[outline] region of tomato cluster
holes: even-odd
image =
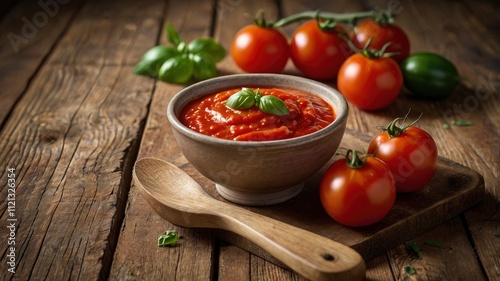
[[[393,19],[391,13],[381,13],[369,12],[350,14],[334,14],[303,12],[283,19],[275,23],[267,23],[263,20],[255,20],[255,24],[244,27],[235,35],[231,47],[231,54],[234,61],[243,71],[256,73],[279,73],[283,71],[289,59],[308,78],[325,81],[336,80],[338,89],[350,103],[363,110],[378,110],[386,108],[396,100],[404,85],[418,97],[435,100],[449,96],[460,80],[457,70],[450,61],[436,54],[410,54],[410,43],[405,31],[393,23]],[[298,20],[308,19],[297,27],[289,39],[278,28]]]
[[[363,158],[359,157],[356,151],[349,150],[345,158],[336,161],[324,172],[320,186],[320,198],[325,211],[336,221],[342,224],[353,227],[370,225],[384,218],[391,210],[395,202],[397,192],[405,193],[418,191],[424,188],[431,180],[437,169],[438,154],[436,145],[432,137],[422,129],[412,125],[399,124],[401,119],[397,118],[371,140],[368,147],[368,154]]]

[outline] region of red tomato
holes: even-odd
[[[356,227],[370,225],[380,220],[386,216],[392,208],[394,204],[396,196],[396,191],[394,179],[389,169],[385,163],[375,157],[367,156],[364,163],[358,163],[362,166],[356,167],[350,166],[349,151],[345,159],[340,159],[334,162],[326,171],[322,177],[320,185],[320,198],[325,211],[336,221],[344,225]],[[355,151],[352,157],[357,157]]]
[[[339,37],[338,32],[345,32],[340,26],[333,30],[325,31],[320,29],[316,20],[309,20],[297,28],[291,37],[290,48],[290,54],[295,66],[305,74],[309,78],[321,80],[326,80],[335,79],[341,65],[353,52],[344,40]]]
[[[403,79],[401,71],[398,65],[394,60],[384,57],[371,59],[360,53],[357,53],[348,58],[342,65],[338,73],[337,82],[338,90],[344,95],[347,100],[361,109],[366,110],[377,110],[385,108],[395,101],[403,85]]]
[[[386,50],[386,52],[396,52],[400,54],[391,57],[399,63],[403,61],[409,55],[410,49],[410,45],[408,37],[402,29],[395,25],[390,24],[382,25],[372,19],[368,19],[358,23],[354,30],[354,35],[352,39],[353,43],[359,48],[364,48],[368,40],[371,38],[371,41],[369,47],[379,50],[387,43],[392,42]]]
[[[231,49],[231,55],[236,64],[244,71],[252,73],[278,73],[282,72],[289,58],[290,54],[288,43],[286,38],[278,29],[261,27],[256,25],[248,25],[237,32],[232,42]]]
[[[369,144],[368,153],[371,154],[385,162],[389,167],[394,176],[398,192],[413,192],[422,189],[432,178],[437,168],[438,154],[436,144],[431,136],[425,131],[417,127],[411,126],[396,127],[396,123],[401,119],[398,118],[390,124],[385,131],[375,136]]]

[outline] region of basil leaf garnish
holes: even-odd
[[[279,98],[275,96],[271,95],[261,96],[259,103],[259,109],[264,112],[267,113],[277,115],[288,115],[289,111],[284,102]]]
[[[158,238],[158,246],[161,247],[172,245],[179,239],[179,233],[173,230],[170,230],[163,234]]]
[[[255,104],[256,100],[255,98],[255,94],[253,90],[248,88],[241,88],[243,89],[239,91],[229,97],[225,102],[226,106],[227,106],[234,109],[247,109],[251,107]]]
[[[243,89],[230,96],[228,100],[224,103],[229,107],[235,109],[246,109],[251,107],[255,105],[262,111],[269,114],[280,115],[288,115],[289,111],[287,107],[283,101],[279,98],[275,96],[271,95],[267,95],[263,96],[259,90],[255,91],[249,88],[241,88]]]

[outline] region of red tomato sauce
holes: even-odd
[[[283,100],[289,111],[288,115],[279,116],[265,113],[261,111],[255,106],[248,109],[231,109],[223,103],[232,95],[242,89],[237,88],[210,94],[187,104],[181,111],[180,120],[187,127],[195,131],[206,135],[224,139],[243,141],[262,141],[286,139],[306,135],[318,131],[333,122],[335,118],[335,112],[332,106],[320,97],[309,93],[293,89],[273,88],[258,88],[263,95],[273,95]]]

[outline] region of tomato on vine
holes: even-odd
[[[290,52],[291,58],[295,66],[307,77],[320,80],[330,80],[336,78],[341,65],[353,52],[343,39],[338,34],[347,32],[339,24],[328,25],[328,22],[321,22],[317,20],[309,20],[298,27],[294,32],[291,38],[290,45]]]
[[[370,156],[366,156],[361,159],[356,151],[348,150],[346,157],[335,161],[324,173],[320,185],[320,199],[325,210],[331,218],[341,224],[354,227],[371,225],[384,218],[390,211],[395,203],[396,193],[395,182],[392,174],[389,168],[384,162],[377,158]]]
[[[430,135],[425,131],[417,127],[413,126],[413,123],[409,125],[402,124],[398,125],[402,118],[398,118],[393,121],[380,133],[373,138],[370,143],[368,149],[368,153],[373,155],[387,164],[394,176],[398,192],[412,192],[420,190],[432,179],[437,169],[438,155],[436,143]]]
[[[290,56],[290,52],[287,39],[283,33],[272,26],[268,26],[263,19],[260,23],[256,20],[255,24],[246,26],[239,30],[234,37],[231,46],[230,53],[235,63],[243,70],[250,73],[278,73],[282,72]]]
[[[339,71],[337,79],[337,86],[339,91],[344,95],[347,100],[361,109],[366,110],[379,110],[387,107],[395,101],[401,91],[403,84],[403,77],[399,65],[392,59],[383,56],[385,51],[385,47],[377,52],[372,49],[366,49],[349,57],[342,65]]]
[[[388,20],[383,18],[378,21],[375,19],[367,19],[357,24],[354,29],[354,33],[352,40],[358,48],[363,48],[370,40],[370,47],[378,50],[382,49],[385,44],[390,43],[389,47],[387,48],[387,52],[398,53],[391,57],[399,63],[409,56],[410,50],[410,45],[409,40],[405,32],[399,27],[393,24]]]

